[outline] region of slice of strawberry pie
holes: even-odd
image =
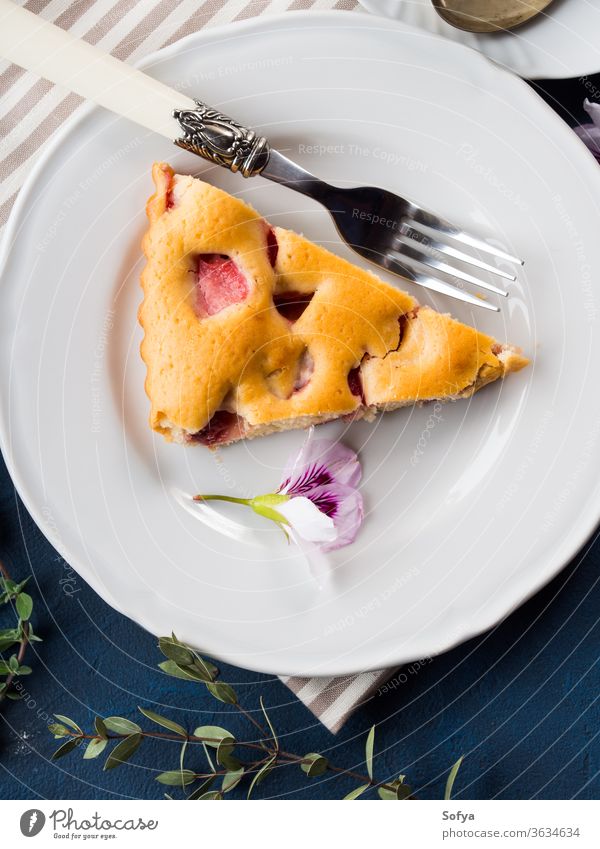
[[[146,389],[151,402],[150,427],[171,440],[215,446],[348,416],[371,419],[379,412],[433,400],[445,401],[468,397],[486,384],[524,367],[528,361],[519,351],[417,302],[405,293],[289,230],[272,227],[246,203],[196,178],[177,175],[165,164],[154,164],[153,177],[157,190],[146,205],[150,225],[143,242],[147,263],[141,278],[145,297],[138,314],[145,333],[140,352],[147,367]]]

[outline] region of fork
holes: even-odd
[[[420,286],[485,309],[499,311],[498,306],[475,296],[462,287],[470,284],[505,297],[508,292],[476,274],[483,272],[507,281],[516,281],[516,275],[476,257],[475,251],[511,264],[524,265],[521,260],[491,245],[413,202],[384,189],[373,187],[340,188],[322,181],[270,146],[267,139],[217,110],[178,92],[7,0],[0,0],[0,55],[82,96],[171,139],[177,145],[213,163],[248,177],[258,175],[299,192],[322,204],[330,213],[341,237],[353,250],[369,261]]]
[[[467,283],[505,297],[509,294],[503,289],[465,270],[453,261],[510,281],[516,281],[516,275],[479,259],[473,254],[453,245],[474,249],[512,264],[523,265],[523,261],[487,243],[409,200],[384,189],[373,187],[342,188],[334,186],[316,177],[276,150],[271,149],[267,139],[197,100],[194,110],[174,110],[174,116],[183,130],[183,136],[174,143],[234,172],[239,171],[244,177],[261,176],[299,192],[322,204],[329,212],[342,239],[355,251],[369,261],[420,286],[488,310],[499,311],[497,306],[475,296],[444,279],[451,276],[460,285]]]

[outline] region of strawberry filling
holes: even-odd
[[[164,172],[166,182],[165,201],[165,205],[167,210],[172,209],[175,205],[173,195],[174,178],[172,172],[168,169],[163,169],[163,174]]]
[[[239,418],[236,414],[225,410],[218,410],[204,428],[188,437],[190,442],[197,442],[207,446],[212,446],[231,441],[233,439],[243,436],[243,420]]]
[[[270,264],[274,268],[276,263],[278,252],[278,244],[276,236],[273,229],[267,225],[267,234],[266,238],[267,244],[267,251]]]
[[[348,372],[348,385],[352,394],[360,398],[364,405],[365,400],[360,371],[360,366],[357,366]]]
[[[298,320],[309,304],[313,296],[313,292],[305,294],[296,292],[284,292],[286,293],[275,294],[273,298],[275,306],[279,313],[290,322],[292,323]]]
[[[196,272],[196,311],[199,316],[211,316],[232,305],[243,301],[248,296],[249,288],[246,279],[236,264],[230,257],[218,254],[203,254],[198,257]]]
[[[308,385],[309,382],[314,371],[314,362],[313,358],[308,350],[305,350],[300,359],[298,367],[298,373],[294,385],[294,392],[298,392]]]

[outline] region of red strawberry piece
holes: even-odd
[[[218,410],[204,428],[188,437],[190,442],[198,442],[207,446],[214,446],[234,439],[243,434],[243,420],[234,413],[223,410]]]
[[[267,234],[266,238],[267,242],[267,251],[270,264],[274,268],[276,263],[278,252],[278,242],[274,231],[271,227],[267,225]]]
[[[273,298],[275,306],[279,313],[291,323],[297,321],[304,312],[312,299],[313,293],[286,292],[275,294]]]
[[[165,179],[165,205],[167,210],[172,209],[175,205],[173,195],[174,181],[174,177],[170,169],[164,167],[163,172]]]
[[[348,374],[348,383],[351,393],[356,396],[360,397],[362,402],[365,403],[364,393],[363,390],[360,369],[360,365],[350,370]]]
[[[218,254],[203,254],[198,257],[197,266],[196,299],[196,309],[199,316],[213,315],[234,304],[242,302],[248,296],[249,288],[247,280],[233,260],[229,257]]]

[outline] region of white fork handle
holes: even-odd
[[[171,114],[174,109],[196,109],[194,101],[119,60],[7,0],[0,0],[0,56],[122,116],[172,140],[181,135],[181,127]]]

